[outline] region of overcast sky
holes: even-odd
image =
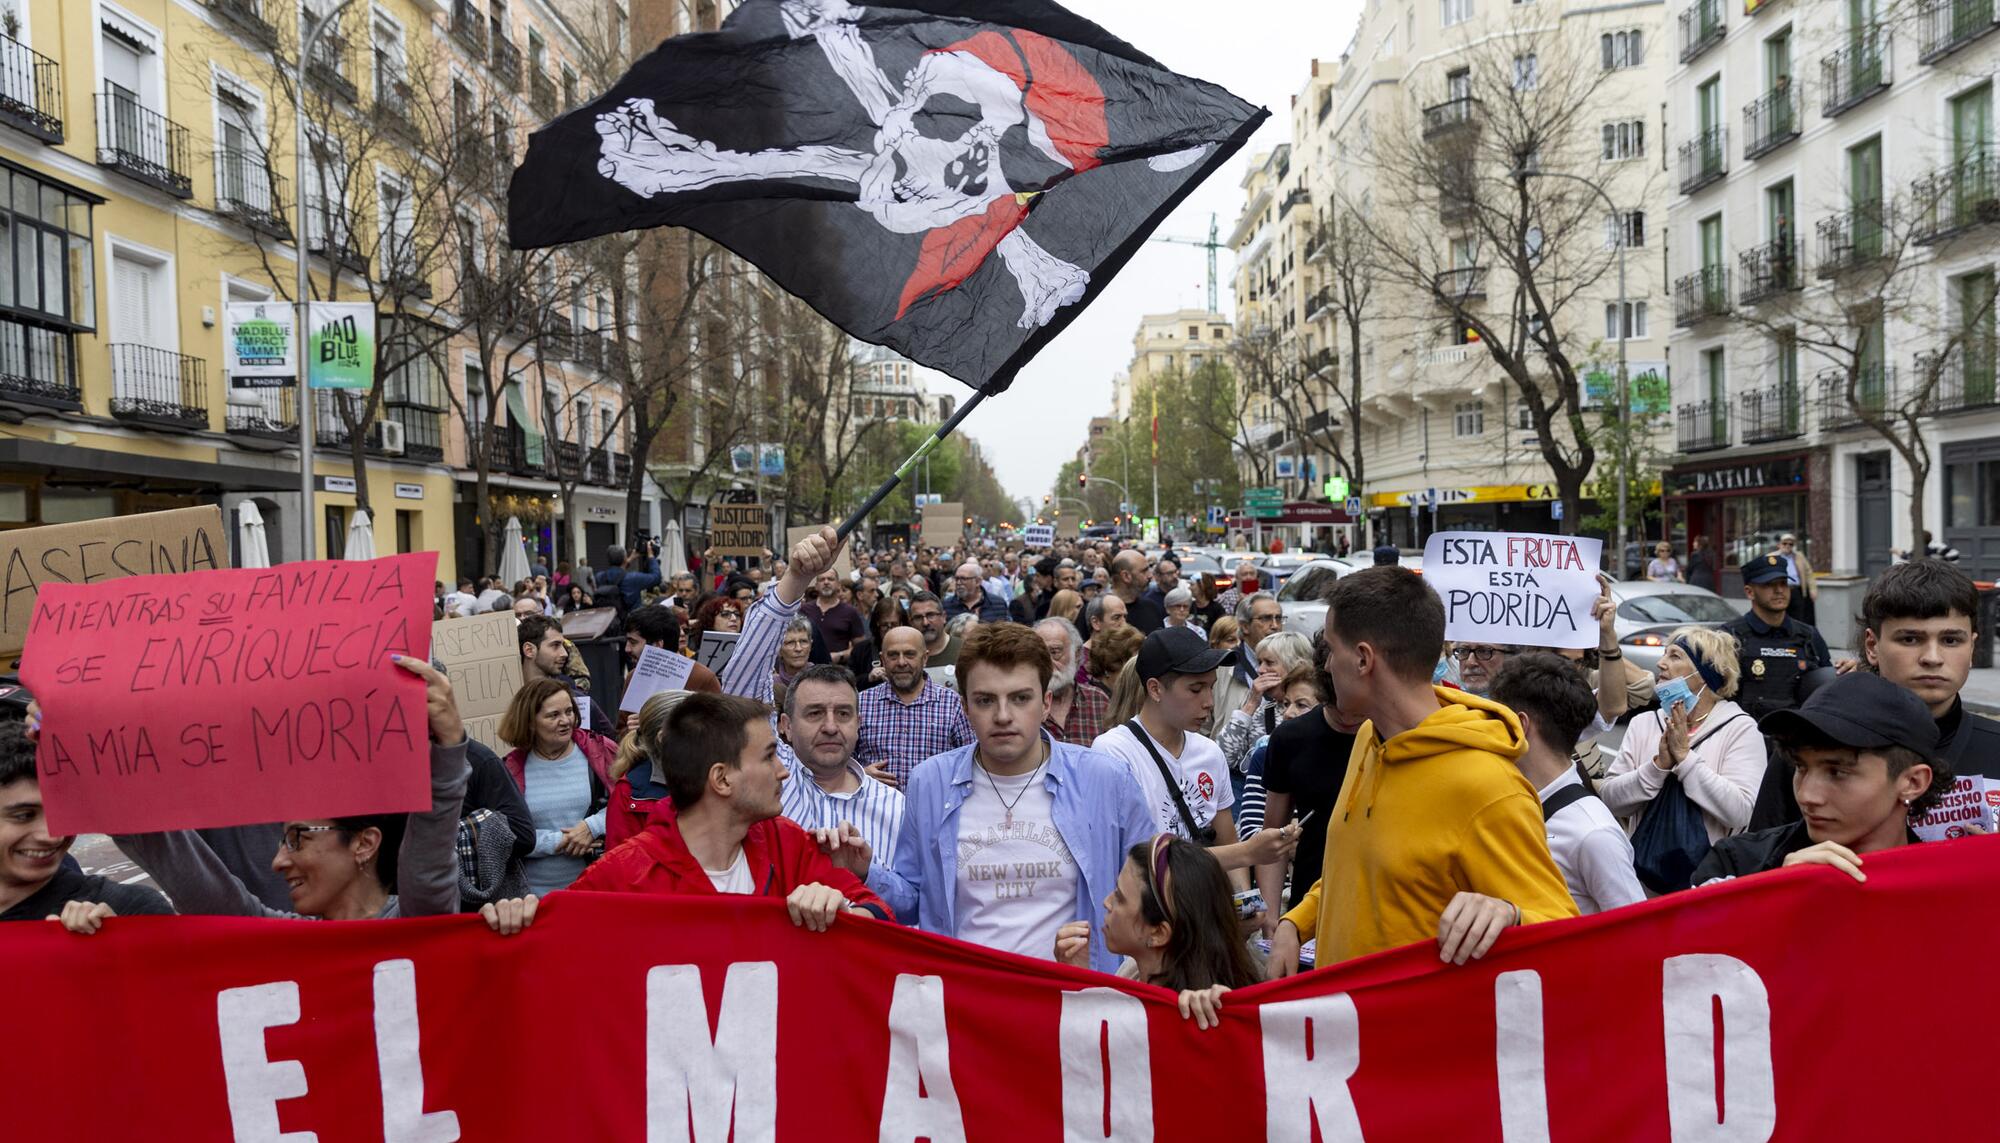
[[[1360,0],[1252,0],[1232,4],[1201,0],[1067,0],[1067,5],[1176,70],[1217,84],[1273,112],[1256,137],[1187,199],[1155,234],[1205,238],[1213,214],[1225,242],[1242,204],[1240,181],[1250,154],[1289,139],[1289,99],[1306,84],[1312,58],[1334,60],[1352,34]],[[1010,496],[1038,501],[1085,439],[1089,418],[1109,412],[1112,377],[1129,363],[1133,335],[1142,314],[1206,306],[1206,251],[1190,245],[1148,243],[1083,313],[1021,373],[1009,391],[984,403],[961,430],[979,441]],[[1219,308],[1232,314],[1233,257],[1225,247],[1218,259]]]

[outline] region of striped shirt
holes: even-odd
[[[927,679],[913,703],[905,704],[895,695],[892,684],[885,682],[859,693],[860,734],[854,756],[865,765],[883,763],[900,786],[919,762],[976,741],[959,697],[955,692]]]
[[[787,743],[779,742],[778,755],[790,774],[780,791],[783,814],[807,830],[838,827],[843,822],[851,823],[862,835],[880,860],[891,859],[904,815],[904,794],[864,774],[859,764],[850,760],[848,767],[861,783],[856,790],[845,794],[830,794],[816,783],[810,771]]]

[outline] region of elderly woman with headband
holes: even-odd
[[[1683,627],[1673,632],[1656,674],[1660,711],[1631,720],[1619,752],[1598,788],[1603,801],[1633,832],[1662,792],[1668,776],[1677,776],[1689,799],[1701,810],[1710,843],[1743,831],[1749,823],[1767,763],[1766,745],[1755,720],[1731,700],[1740,678],[1737,640],[1717,628]]]

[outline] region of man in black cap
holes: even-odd
[[[1211,648],[1205,639],[1185,627],[1162,628],[1148,635],[1137,653],[1135,669],[1146,693],[1138,717],[1105,732],[1092,743],[1092,749],[1123,760],[1162,830],[1211,848],[1240,891],[1249,888],[1249,866],[1280,860],[1296,845],[1298,826],[1267,830],[1240,844],[1232,815],[1233,795],[1228,764],[1216,742],[1197,732],[1210,718],[1216,669],[1235,662],[1236,651]]]
[[[1814,628],[1786,615],[1791,596],[1790,565],[1784,557],[1773,552],[1743,564],[1744,591],[1751,603],[1750,611],[1720,628],[1738,639],[1741,676],[1735,701],[1754,718],[1797,707],[1802,700],[1805,676],[1812,670],[1833,665],[1825,641]]]
[[[1791,761],[1793,789],[1803,820],[1719,840],[1693,874],[1694,885],[1797,864],[1829,864],[1864,882],[1863,855],[1916,842],[1908,820],[1927,812],[1953,784],[1948,767],[1935,760],[1938,727],[1921,699],[1907,690],[1874,674],[1859,672],[1840,677],[1815,691],[1798,710],[1779,711],[1760,720],[1761,730],[1775,738]]]
[[[1395,546],[1386,544],[1375,547],[1372,554],[1373,566],[1380,567],[1391,567],[1400,566],[1400,552]]]

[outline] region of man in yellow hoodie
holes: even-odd
[[[1325,639],[1336,708],[1349,719],[1365,719],[1329,822],[1321,878],[1274,933],[1269,967],[1273,977],[1296,973],[1302,933],[1317,939],[1316,964],[1324,965],[1435,937],[1443,960],[1458,964],[1483,955],[1509,926],[1578,915],[1548,848],[1537,794],[1515,764],[1527,745],[1515,713],[1485,698],[1430,684],[1444,640],[1443,605],[1419,575],[1397,567],[1366,569],[1338,581],[1328,597]]]

